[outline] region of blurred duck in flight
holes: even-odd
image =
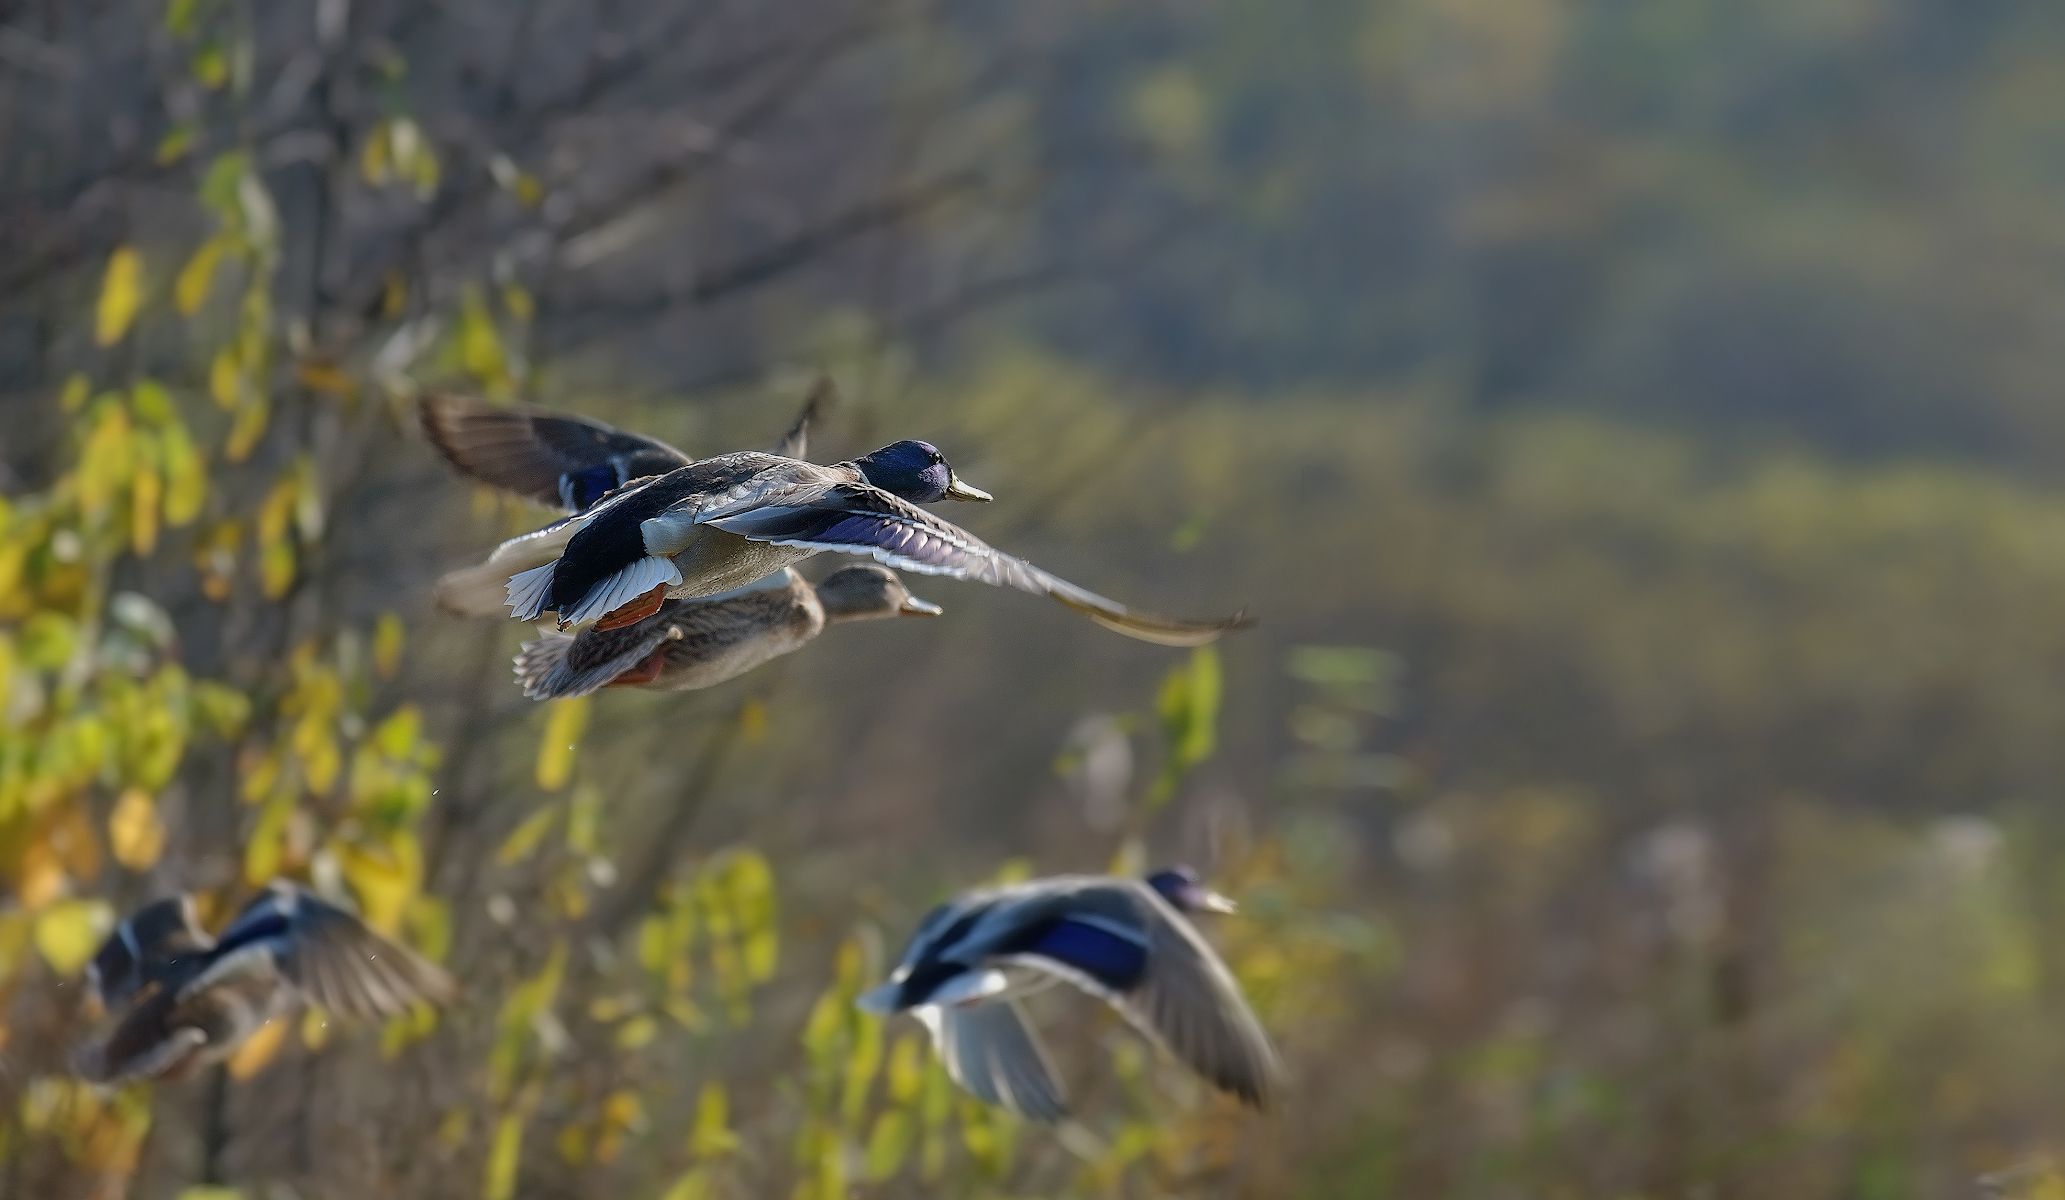
[[[1234,911],[1234,903],[1203,886],[1194,872],[1178,866],[1140,879],[1064,875],[966,894],[936,908],[922,923],[888,981],[858,998],[861,1007],[880,1013],[910,1012],[924,1022],[952,1079],[978,1098],[1036,1120],[1054,1121],[1066,1114],[1065,1098],[1038,1039],[1019,1008],[1018,997],[1064,981],[1106,1002],[1210,1084],[1260,1109],[1282,1082],[1278,1058],[1229,970],[1189,922],[1193,913]]]

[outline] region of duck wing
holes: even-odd
[[[821,376],[813,385],[791,426],[773,449],[773,453],[782,457],[800,460],[808,458],[809,429],[837,399],[836,389],[830,378]]]
[[[1209,1082],[1257,1108],[1266,1107],[1282,1081],[1282,1066],[1260,1023],[1222,959],[1187,919],[1142,884],[1135,889],[1148,916],[1144,924],[1149,942],[1147,969],[1140,983],[1127,993],[1121,1011]]]
[[[1057,976],[1113,1004],[1129,1021],[1215,1086],[1257,1107],[1265,1107],[1283,1075],[1279,1060],[1230,971],[1189,922],[1143,883],[1111,881],[1077,888],[1047,905],[1048,920],[1024,925],[1020,933],[998,946],[996,961]]]
[[[1066,1114],[1066,1103],[1045,1050],[1017,1004],[1009,998],[998,998],[970,1004],[920,1008],[914,1011],[931,1033],[935,1048],[953,1081],[978,1098],[1033,1120],[1052,1123]]]
[[[523,405],[496,405],[474,396],[437,392],[420,401],[420,421],[430,441],[457,470],[484,483],[544,505],[579,512],[629,481],[670,471],[692,461],[688,454],[655,439],[616,429],[600,422]]]
[[[842,483],[793,498],[770,495],[753,504],[700,513],[698,521],[758,542],[871,557],[894,569],[964,579],[1046,596],[1123,635],[1162,645],[1195,646],[1212,642],[1224,633],[1253,623],[1243,612],[1224,618],[1197,620],[1173,617],[1133,608],[1097,594],[991,546],[960,527],[884,491],[862,483]]]
[[[440,968],[375,932],[355,915],[293,885],[277,881],[243,909],[219,937],[215,962],[180,989],[182,999],[248,974],[272,974],[323,1009],[342,1017],[386,1018],[403,1014],[418,1000],[441,1003],[457,990],[448,975]]]

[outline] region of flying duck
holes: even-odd
[[[1135,611],[990,546],[964,529],[917,507],[944,498],[988,499],[962,485],[941,453],[927,442],[896,443],[853,463],[825,467],[753,451],[721,455],[624,488],[593,508],[551,529],[507,542],[498,562],[513,569],[505,592],[513,616],[526,622],[557,611],[561,629],[593,622],[608,627],[644,618],[666,598],[694,598],[732,590],[823,551],[869,557],[894,569],[982,582],[1048,596],[1127,636],[1167,645],[1200,645],[1249,623],[1244,614],[1201,621]]]
[[[633,473],[669,462],[658,479],[710,466],[703,474],[731,478],[743,459],[766,471],[794,467],[830,483],[863,484],[918,503],[991,500],[990,494],[955,477],[935,447],[920,441],[901,441],[847,462],[822,467],[802,460],[809,425],[830,391],[820,386],[776,452],[738,452],[697,463],[664,444],[584,420],[535,410],[512,410],[475,401],[426,400],[423,414],[431,438],[462,471],[545,504],[560,496],[572,514],[541,529],[506,540],[479,565],[448,572],[435,585],[438,605],[460,616],[493,616],[503,612],[511,574],[552,561],[600,506],[657,480]],[[775,553],[738,557],[703,590],[679,589],[672,594],[693,598],[711,596],[748,585],[807,555]],[[665,595],[655,593],[636,610],[615,616],[605,627],[624,626],[655,612]]]
[[[1060,980],[1099,997],[1211,1084],[1258,1108],[1265,1107],[1283,1075],[1274,1050],[1228,969],[1188,921],[1188,913],[1234,911],[1233,902],[1204,887],[1190,869],[1176,866],[1141,879],[1065,875],[965,894],[935,909],[923,922],[888,981],[859,997],[859,1006],[881,1014],[910,1011],[925,1023],[952,1079],[977,1097],[1035,1120],[1055,1121],[1066,1113],[1066,1101],[1040,1044],[1018,1006],[1018,997]]]
[[[652,616],[622,629],[588,629],[575,636],[551,632],[526,644],[515,658],[515,673],[527,697],[540,700],[585,695],[605,687],[635,686],[664,692],[707,688],[743,674],[776,657],[798,650],[832,624],[907,616],[930,617],[944,610],[911,594],[892,571],[874,564],[859,564],[840,569],[813,586],[787,568],[773,577],[778,583],[707,601],[669,600]]]
[[[221,933],[212,939],[198,925],[190,895],[156,900],[120,923],[96,953],[87,970],[88,989],[107,1011],[120,1013],[112,1032],[77,1051],[74,1068],[85,1079],[109,1084],[140,1078],[175,1079],[227,1058],[266,1023],[309,1003],[342,1018],[385,1018],[403,1014],[418,1000],[442,1004],[456,989],[445,971],[376,933],[350,913],[293,884],[277,880],[244,907]]]

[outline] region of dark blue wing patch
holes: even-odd
[[[1074,918],[1062,918],[1046,926],[1025,944],[1024,953],[1046,957],[1086,974],[1114,991],[1126,991],[1139,982],[1147,966],[1147,951],[1143,940],[1113,927]]]
[[[562,474],[560,481],[560,492],[563,505],[574,512],[584,512],[623,482],[616,464],[612,460]]]

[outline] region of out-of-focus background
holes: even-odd
[[[0,1196],[72,1198],[506,1197],[1932,1197],[2056,1195],[2065,1095],[2065,736],[2065,351],[2065,9],[1913,0],[1317,0],[1287,5],[965,0],[11,0],[0,11]],[[429,582],[542,515],[459,482],[415,433],[412,395],[439,386],[572,409],[706,452],[770,443],[820,374],[844,396],[814,440],[821,462],[918,435],[999,500],[949,514],[1003,546],[1124,600],[1201,615],[1249,604],[1261,626],[1196,655],[1129,643],[1028,596],[916,579],[947,618],[836,629],[810,650],[711,692],[533,705],[508,679],[519,628],[435,613]],[[1278,1111],[1257,1117],[1209,1095],[1089,1003],[1040,1004],[1082,1122],[1063,1135],[989,1115],[947,1087],[911,1021],[880,1023],[849,1004],[942,895],[1001,877],[1200,864],[1247,909],[1212,925],[1296,1077]],[[283,1022],[221,1074],[107,1095],[64,1081],[65,1048],[88,1028],[78,971],[115,912],[168,889],[196,888],[214,919],[275,873],[334,887],[469,984],[454,1012],[371,1030]]]

